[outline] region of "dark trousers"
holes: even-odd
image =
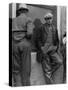
[[[54,72],[62,65],[62,60],[57,52],[53,52],[55,53],[52,53],[44,55],[44,57],[42,61],[42,66],[45,78],[45,79],[47,82],[47,84],[51,84],[54,83],[53,78],[54,77],[52,77]]]

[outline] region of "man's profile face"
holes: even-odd
[[[28,12],[29,11],[25,10],[22,9],[18,11],[18,15],[25,14],[26,14],[27,16]]]

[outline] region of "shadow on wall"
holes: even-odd
[[[32,18],[33,21],[37,18],[41,20],[42,23],[46,22],[44,20],[44,15],[49,12],[51,12],[51,10],[42,8],[37,7],[28,5],[29,11],[28,16]]]
[[[40,19],[38,18],[36,18],[33,23],[34,23],[35,27],[37,28],[42,25],[42,23]]]

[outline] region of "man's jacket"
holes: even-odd
[[[46,44],[46,41],[48,37],[47,29],[48,31],[47,24],[44,25],[42,25],[38,28],[36,28],[38,29],[34,31],[33,38],[33,43],[35,46],[37,50],[38,54],[37,56],[39,59],[36,59],[40,61],[42,60],[42,56],[43,56],[41,52],[42,52],[41,47],[45,45],[43,44]],[[57,29],[52,25],[52,33],[53,45],[58,47],[57,48],[59,47],[59,42]],[[45,35],[44,36],[44,34],[45,34]],[[39,57],[40,57],[41,58],[39,58]]]
[[[47,33],[47,29],[46,25],[42,25],[42,26],[38,28],[35,36],[34,40],[36,44],[36,47],[39,49],[41,49],[42,45],[43,47],[46,42],[48,34]],[[53,45],[58,47],[59,43],[58,34],[57,30],[52,24],[52,33]],[[44,38],[44,34],[45,32],[45,36]]]
[[[26,16],[25,14],[21,14],[21,15],[17,17],[12,20],[12,31],[26,31],[28,26],[29,29],[28,23],[31,22],[31,18]]]

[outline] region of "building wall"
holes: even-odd
[[[12,18],[12,4],[9,4],[9,18]]]
[[[57,25],[58,29],[59,39],[62,41],[63,36],[66,31],[66,7],[64,6],[58,6],[57,9]]]
[[[61,16],[60,14],[61,18],[60,17],[61,21],[60,19],[60,25],[61,27],[60,28],[62,36],[63,36],[66,31],[66,7],[62,6],[64,7],[61,7]]]
[[[54,22],[53,22],[55,25],[56,27],[57,23],[57,16],[56,15],[57,11],[56,6],[52,6],[40,5],[34,5],[30,4],[32,5],[27,5],[29,9],[30,13],[29,11],[28,16],[30,16],[34,22],[35,18],[40,18],[43,24],[45,22],[43,16],[44,18],[44,15],[48,12],[52,12],[54,16]],[[15,6],[15,2],[14,4],[10,4],[9,7],[9,13],[10,19],[12,17],[13,19],[16,15],[16,10],[17,10],[19,6],[18,2]],[[43,6],[43,7],[42,8],[42,6]],[[12,9],[12,7],[13,7],[13,8]]]
[[[29,6],[28,4],[29,11],[31,11],[27,14],[32,18],[33,22],[36,18],[39,18],[43,24],[45,22],[44,17],[44,16],[47,12],[51,12],[51,10],[38,7],[37,5],[37,7],[33,6]]]

